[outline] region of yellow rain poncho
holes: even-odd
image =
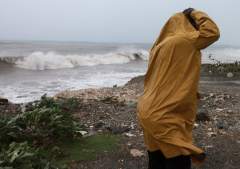
[[[138,103],[137,114],[142,127],[146,143],[147,149],[152,152],[153,151],[161,150],[166,158],[170,158],[182,155],[190,155],[196,167],[200,166],[206,160],[206,154],[200,149],[193,145],[192,129],[195,119],[199,100],[202,96],[198,91],[198,87],[200,75],[201,59],[201,54],[200,50],[207,47],[217,40],[220,36],[219,30],[217,26],[207,14],[199,11],[193,11],[191,14],[191,18],[196,19],[198,31],[193,27],[184,13],[178,13],[172,16],[167,22],[163,28],[150,53],[150,58],[147,72],[145,78],[144,91]]]

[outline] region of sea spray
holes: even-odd
[[[143,60],[148,60],[149,58],[149,54],[148,52],[143,50],[139,51],[135,50],[136,51],[118,52],[113,52],[105,54],[98,54],[76,55],[65,55],[67,56],[60,55],[55,52],[48,52],[45,54],[42,52],[35,52],[26,57],[1,57],[1,60],[8,62],[15,63],[17,67],[34,70],[56,69],[63,68],[71,68],[77,66],[93,66],[102,64],[123,64],[131,61],[132,60],[136,60],[134,59],[139,58]]]

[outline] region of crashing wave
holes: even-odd
[[[76,55],[69,55],[65,56],[57,54],[54,52],[49,52],[45,54],[41,52],[35,52],[26,57],[0,57],[1,60],[7,62],[11,63],[15,63],[17,67],[34,70],[56,69],[63,68],[69,68],[77,66],[93,66],[101,64],[123,64],[129,62],[138,58],[142,59],[143,60],[148,60],[149,58],[149,54],[148,52],[143,50],[144,51],[136,52],[119,52],[104,54],[98,54]]]

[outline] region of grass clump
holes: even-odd
[[[219,61],[214,58],[212,58],[212,54],[210,54],[209,57],[209,59],[213,61],[211,69],[212,68],[219,70],[217,71],[224,72],[240,72],[240,61],[234,61],[234,63],[223,63]]]
[[[90,137],[86,138],[82,138],[70,139],[66,140],[61,144],[57,147],[61,150],[65,150],[65,154],[67,154],[68,155],[60,156],[55,156],[55,159],[60,161],[59,162],[62,164],[68,164],[89,161],[95,159],[98,155],[106,153],[111,152],[119,146],[124,140],[120,135],[104,134],[100,134],[102,135],[97,135]],[[62,151],[59,153],[62,154]]]

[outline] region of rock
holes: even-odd
[[[21,108],[25,108],[28,103],[24,103],[20,105]]]
[[[208,132],[207,134],[210,136],[216,136],[218,134],[215,132]]]
[[[126,136],[132,137],[136,135],[130,133],[126,133]]]
[[[4,98],[1,98],[0,96],[0,102],[4,103],[8,103],[8,99]]]
[[[210,119],[210,117],[208,112],[205,108],[204,110],[201,109],[197,111],[196,116],[196,120],[199,121],[209,121]]]
[[[130,131],[131,130],[127,127],[111,127],[110,130],[111,130],[113,134],[119,134]]]
[[[211,145],[207,146],[204,147],[206,148],[213,148],[213,146]]]
[[[101,122],[100,122],[96,124],[95,127],[95,128],[99,128],[102,127],[103,123]]]
[[[212,97],[215,95],[212,93],[210,93],[209,96]]]
[[[232,73],[228,73],[227,76],[228,77],[233,77],[233,74]]]
[[[23,114],[26,110],[26,108],[22,108],[21,111]]]
[[[198,128],[199,124],[195,123],[194,123],[193,127],[194,129]]]
[[[145,156],[145,154],[144,154],[138,150],[136,149],[131,149],[130,152],[134,157],[138,157]]]
[[[215,109],[216,112],[220,112],[224,110],[222,109],[216,108],[218,109]]]
[[[240,143],[240,141],[237,141],[237,143]]]
[[[232,114],[232,112],[233,111],[229,110],[226,112]]]

